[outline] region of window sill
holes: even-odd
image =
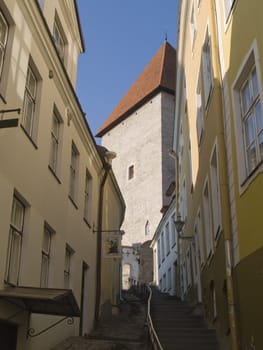
[[[78,209],[78,206],[77,205],[71,196],[69,195],[68,197],[71,202],[76,209]]]
[[[34,147],[36,149],[38,149],[38,147],[35,142],[32,138],[32,137],[26,130],[21,123],[20,127],[21,125],[21,128],[27,137]]]
[[[61,184],[61,182],[57,175],[50,165],[48,165],[48,168],[59,184]]]

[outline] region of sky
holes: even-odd
[[[91,130],[94,135],[145,67],[158,50],[164,41],[166,36],[169,43],[176,48],[178,0],[77,0],[82,31],[85,43],[85,53],[80,54],[78,65],[77,94]]]

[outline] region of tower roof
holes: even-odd
[[[134,110],[138,108],[154,96],[161,91],[165,91],[174,95],[175,87],[176,59],[176,51],[169,43],[165,41],[157,52],[121,100],[97,132],[96,136],[100,137],[130,115]]]

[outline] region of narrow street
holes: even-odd
[[[92,332],[88,337],[73,337],[69,338],[51,350],[147,350],[148,343],[146,321],[146,304],[142,303],[134,294],[125,294],[124,299],[119,306],[118,314],[112,316],[108,319],[98,325],[97,329]]]

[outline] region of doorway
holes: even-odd
[[[84,262],[83,261],[82,268],[82,272],[81,291],[81,313],[80,320],[79,335],[81,336],[85,335],[85,332],[87,332],[88,320],[88,273],[89,265]]]
[[[0,321],[0,342],[1,350],[16,350],[17,338],[17,325],[16,325],[9,323],[5,323]]]

